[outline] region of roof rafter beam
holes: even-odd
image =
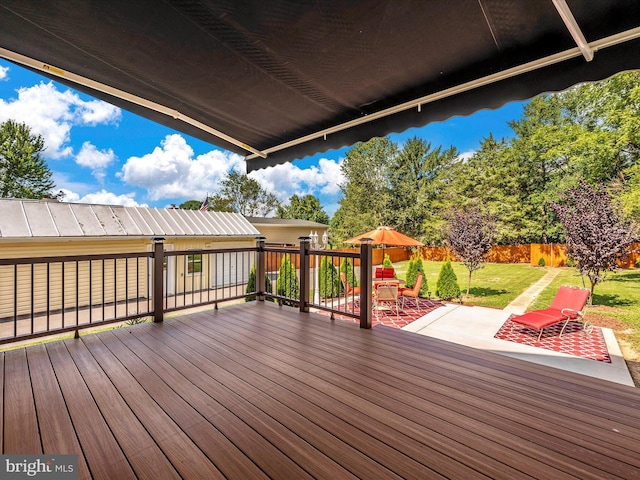
[[[289,148],[321,137],[325,139],[328,135],[414,108],[421,110],[421,106],[433,102],[526,73],[550,66],[579,56],[583,53],[576,47],[571,49],[561,52],[515,67],[443,90],[360,118],[331,127],[267,149],[263,149],[263,153],[269,154]],[[587,46],[594,52],[640,38],[640,26],[590,43]],[[258,155],[248,155],[245,160],[255,159]]]
[[[266,158],[266,153],[252,147],[247,144],[186,115],[182,114],[178,111],[144,98],[90,79],[29,57],[0,47],[0,56],[15,63],[61,78],[69,80],[75,83],[146,108],[168,116],[186,123],[250,152],[256,156]]]
[[[590,47],[579,26],[569,6],[567,5],[566,0],[552,0],[559,14],[584,57],[588,62],[593,60],[594,54],[594,50]]]

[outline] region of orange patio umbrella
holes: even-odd
[[[373,230],[352,238],[345,241],[345,243],[354,243],[359,244],[363,238],[368,238],[372,239],[372,244],[377,245],[382,245],[383,257],[384,259],[384,250],[385,246],[399,246],[403,247],[414,246],[424,246],[424,244],[412,238],[397,231],[393,228],[388,226],[380,226]]]
[[[394,228],[386,226],[380,226],[373,230],[352,238],[345,241],[345,243],[360,243],[362,238],[369,238],[373,240],[371,244],[386,246],[424,246],[424,244],[414,239],[395,230]]]

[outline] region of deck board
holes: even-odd
[[[127,458],[132,468],[138,477],[145,478],[157,478],[161,476],[168,479],[181,478],[143,425],[129,407],[128,403],[122,398],[112,381],[98,365],[85,343],[72,341],[65,341],[67,348],[105,421]]]
[[[636,389],[385,327],[363,330],[353,324],[266,303],[256,302],[172,318],[161,324],[144,324],[16,350],[0,354],[2,453],[79,453],[81,478],[506,478],[639,478],[640,472],[640,395]]]
[[[26,360],[26,351],[22,349],[5,352],[5,374],[3,411],[4,419],[4,453],[15,453],[32,452],[36,454],[42,454],[42,449],[38,429],[37,419],[30,378],[28,364]]]
[[[38,423],[44,454],[56,454],[61,451],[70,452],[80,452],[81,448],[63,396],[48,356],[45,345],[41,344],[27,350],[28,362],[37,414]],[[78,468],[79,476],[84,477],[89,476],[89,470],[83,455],[78,456]]]
[[[86,336],[85,342],[105,372],[112,380],[115,386],[121,394],[124,401],[128,404],[156,441],[180,474],[185,478],[206,478],[215,479],[224,477],[199,448],[153,399],[122,364],[96,336]]]
[[[97,479],[130,478],[137,478],[133,470],[96,405],[92,396],[66,347],[65,342],[54,342],[47,345],[47,351],[66,402],[68,410],[92,476]],[[67,451],[59,450],[59,454],[77,453],[81,452]]]

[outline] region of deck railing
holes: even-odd
[[[96,326],[151,317],[157,322],[162,321],[165,313],[190,308],[251,299],[276,301],[282,305],[295,306],[305,313],[312,308],[347,317],[358,318],[362,328],[371,328],[371,243],[363,242],[360,253],[310,249],[309,238],[301,236],[299,248],[266,247],[264,238],[258,237],[256,247],[173,251],[165,250],[163,240],[157,237],[150,252],[27,258],[0,258],[0,344],[74,331]],[[357,278],[360,284],[360,295],[345,292],[336,277],[343,262],[350,278]],[[321,269],[322,262],[333,267]],[[252,275],[254,288],[248,288]]]

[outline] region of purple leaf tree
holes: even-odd
[[[606,273],[618,269],[618,261],[632,252],[631,247],[637,240],[638,228],[633,222],[620,217],[614,209],[609,195],[602,186],[593,187],[582,180],[578,187],[566,191],[558,203],[551,203],[551,206],[558,216],[562,224],[567,245],[567,254],[574,259],[580,274],[589,277],[592,295],[596,285],[606,279]]]
[[[466,295],[469,296],[472,273],[483,267],[485,256],[492,247],[495,229],[495,218],[485,214],[477,206],[469,206],[464,208],[454,207],[447,213],[447,223],[444,229],[446,243],[456,257],[460,259],[469,271],[467,291]]]

